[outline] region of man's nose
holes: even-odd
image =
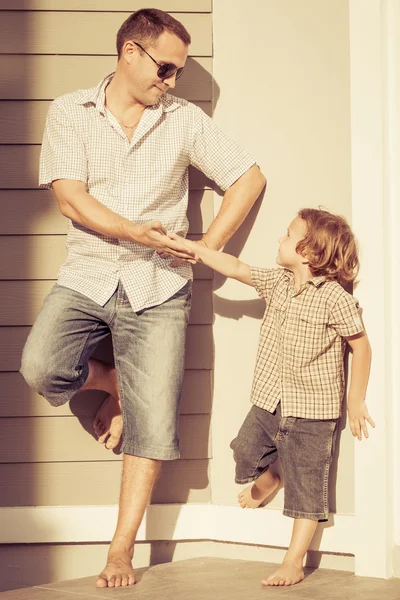
[[[175,73],[168,78],[163,80],[163,84],[164,82],[170,88],[175,88],[176,84],[176,73]]]

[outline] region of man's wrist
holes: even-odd
[[[213,250],[219,250],[219,246],[215,244],[213,244],[209,238],[205,236],[203,236],[203,237],[199,242],[205,246],[207,248]]]
[[[133,242],[142,243],[141,241],[142,233],[142,228],[140,225],[130,222],[127,228],[127,237],[133,241]]]

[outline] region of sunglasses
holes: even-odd
[[[162,81],[169,78],[176,74],[176,79],[180,79],[178,78],[183,74],[184,67],[179,68],[175,65],[171,63],[160,64],[138,43],[132,40],[134,44],[140,48],[155,64],[159,67],[157,71],[157,75]]]

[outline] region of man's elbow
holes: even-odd
[[[59,209],[62,215],[66,217],[71,219],[73,210],[71,205],[66,198],[58,198],[58,201]]]
[[[252,168],[252,174],[254,178],[254,183],[256,187],[259,191],[258,196],[263,190],[267,185],[267,181],[266,178],[258,166],[259,165],[254,165]]]

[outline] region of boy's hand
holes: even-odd
[[[196,255],[195,248],[197,244],[201,244],[205,246],[207,245],[201,240],[194,242],[190,240],[187,240],[181,236],[175,233],[168,233],[168,237],[173,240],[177,242],[187,250],[192,255],[190,259],[176,259],[171,262],[169,266],[175,267],[179,266],[188,262],[192,264],[195,264],[200,261],[200,258]],[[164,259],[166,258],[170,258],[170,255],[165,253],[159,253],[160,257]]]
[[[364,434],[365,439],[369,437],[367,422],[371,425],[371,427],[375,428],[375,424],[369,414],[365,401],[361,403],[355,403],[350,400],[349,399],[347,408],[348,412],[350,428],[353,436],[358,438],[358,440],[362,441],[362,434]]]

